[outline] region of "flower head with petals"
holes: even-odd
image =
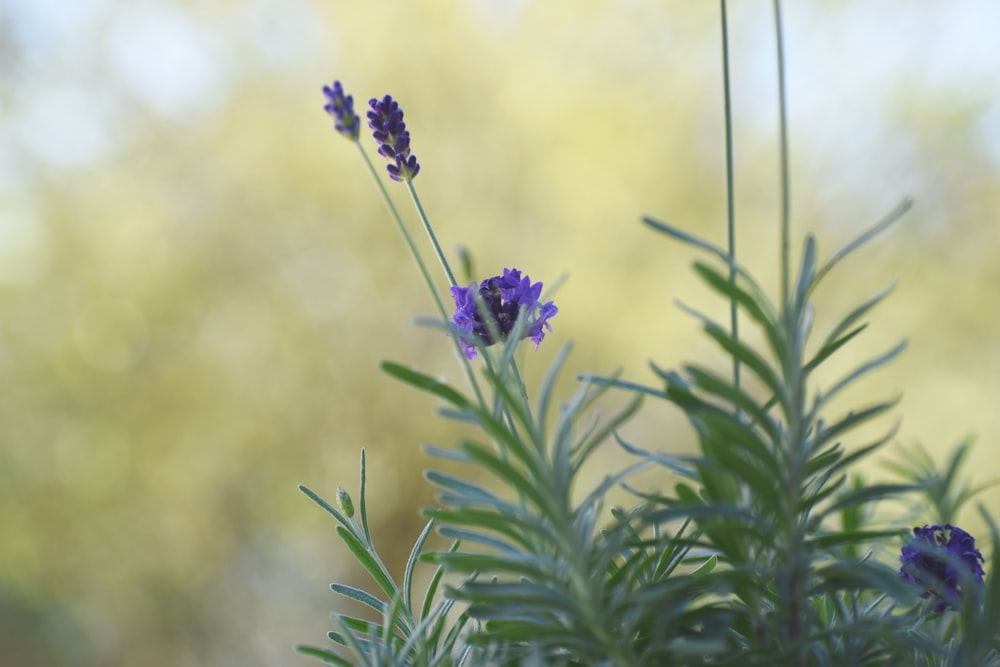
[[[353,103],[353,97],[345,94],[340,81],[334,81],[333,86],[323,86],[323,92],[327,100],[324,110],[334,118],[334,126],[337,132],[353,141],[357,141],[360,129],[360,117],[354,112]]]
[[[370,109],[367,113],[370,128],[373,132],[373,136],[379,144],[378,152],[391,161],[387,167],[390,177],[397,181],[411,181],[420,170],[420,165],[410,151],[410,135],[403,120],[403,112],[396,101],[389,94],[380,99],[371,99],[369,103]]]
[[[963,594],[972,594],[978,598],[984,583],[983,556],[975,544],[974,538],[960,528],[947,524],[912,528],[914,536],[902,547],[900,577],[922,588],[921,597],[935,599],[932,611],[939,613],[949,609],[958,610]]]
[[[461,339],[463,351],[470,360],[477,356],[476,346],[471,337],[477,338],[483,345],[488,346],[507,339],[514,328],[519,316],[527,317],[521,338],[530,338],[537,348],[544,338],[546,329],[551,332],[550,319],[559,311],[552,301],[543,304],[539,300],[543,286],[541,282],[531,284],[530,278],[516,269],[504,269],[502,274],[483,280],[478,286],[475,282],[466,287],[452,286],[451,291],[457,308],[452,321],[459,330],[468,334]],[[490,314],[491,324],[484,320],[478,302],[482,303],[482,310]]]

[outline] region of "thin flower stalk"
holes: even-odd
[[[408,180],[406,186],[412,201],[436,255],[449,282],[450,286],[454,287],[458,284],[448,261],[433,230],[433,228],[417,194],[412,182]]]
[[[393,180],[406,183],[408,191],[427,235],[449,282],[449,286],[457,286],[457,281],[430,223],[412,183],[413,179],[420,171],[420,166],[411,150],[409,131],[404,120],[404,114],[397,101],[387,94],[380,99],[374,98],[369,101],[370,110],[366,113],[373,137],[379,144],[378,153],[388,159],[387,171]]]
[[[366,151],[357,139],[360,120],[353,110],[353,97],[345,95],[340,81],[335,81],[332,87],[324,87],[323,91],[329,101],[324,109],[335,118],[335,129],[344,136],[354,141],[362,160],[386,207],[411,256],[416,264],[421,277],[429,291],[439,316],[443,322],[449,319],[445,306],[416,245]],[[461,351],[460,343],[456,341],[454,347],[463,361],[463,370],[479,404],[485,406],[485,400],[469,361]]]
[[[778,72],[779,134],[781,213],[780,222],[781,254],[781,278],[782,302],[787,307],[790,294],[790,196],[788,143],[785,62],[781,4],[780,0],[774,0],[774,11],[776,51]]]
[[[431,277],[429,271],[412,238],[405,226],[399,213],[388,193],[383,182],[362,145],[358,143],[358,149],[363,161],[385,204],[395,225],[402,236],[409,252],[416,264],[423,280],[431,294],[440,318],[443,322],[449,319],[445,306]],[[462,360],[463,370],[479,404],[485,406],[485,400],[478,382],[472,370],[471,363],[463,352],[459,340],[454,343],[458,355]]]
[[[729,282],[735,286],[737,274],[736,265],[735,205],[734,196],[733,141],[731,103],[731,93],[729,60],[728,16],[726,0],[721,0],[721,25],[723,72],[724,112],[726,168],[727,230],[729,264]],[[734,342],[739,340],[738,305],[735,297],[730,297],[730,325]],[[732,360],[734,388],[738,391],[741,385],[741,370],[739,357],[734,355]],[[739,407],[735,412],[739,414]]]

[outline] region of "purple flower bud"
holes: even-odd
[[[419,172],[420,168],[415,156],[411,155],[408,158],[404,159],[401,154],[397,154],[394,159],[395,163],[387,165],[387,170],[392,179],[398,181],[409,181]]]
[[[374,139],[379,143],[378,153],[390,161],[387,170],[392,179],[398,181],[409,181],[419,173],[420,166],[415,157],[410,152],[410,135],[403,120],[403,112],[396,101],[390,95],[385,95],[381,100],[372,98],[369,102],[370,110],[366,113]]]
[[[475,282],[467,287],[452,286],[451,291],[457,308],[452,322],[460,330],[478,338],[487,346],[492,345],[506,339],[513,329],[518,317],[522,315],[528,320],[521,338],[530,338],[537,348],[544,338],[545,330],[552,331],[548,320],[559,312],[552,301],[542,304],[539,300],[543,286],[541,282],[532,284],[528,276],[522,276],[520,270],[504,268],[502,275],[492,277],[482,281],[478,287]],[[493,337],[476,304],[476,295],[481,298],[483,305],[492,316],[494,328],[499,335],[499,340]],[[469,340],[464,339],[460,341],[467,358],[474,359],[477,355],[476,346]]]
[[[984,584],[983,556],[975,546],[975,539],[960,528],[947,524],[913,528],[914,537],[902,547],[900,577],[922,588],[921,597],[935,599],[932,611],[939,613],[949,609],[957,610],[963,594],[973,594],[978,599]],[[970,585],[974,590],[968,591],[965,586]]]
[[[334,126],[337,132],[354,141],[358,139],[360,127],[360,119],[353,109],[353,96],[345,95],[340,81],[334,81],[333,86],[323,86],[323,92],[327,100],[324,110],[334,118]]]

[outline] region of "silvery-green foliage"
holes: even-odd
[[[886,664],[896,652],[895,645],[906,641],[887,600],[904,599],[910,595],[892,567],[869,558],[850,557],[861,546],[899,534],[898,527],[875,529],[849,518],[862,516],[864,506],[912,489],[910,484],[847,485],[851,467],[889,441],[896,429],[848,451],[845,440],[855,428],[890,411],[896,400],[887,400],[828,417],[828,401],[902,352],[902,343],[858,366],[828,388],[812,385],[813,373],[866,328],[862,318],[887,294],[886,290],[851,309],[817,344],[810,339],[814,308],[809,298],[834,265],[905,211],[906,203],[885,220],[821,265],[812,236],[807,238],[797,279],[785,302],[775,307],[749,271],[728,261],[727,253],[661,222],[646,219],[652,227],[715,254],[732,267],[732,279],[706,263],[697,262],[694,269],[711,288],[739,305],[742,314],[760,329],[765,344],[758,350],[739,340],[727,328],[698,313],[705,333],[729,356],[738,360],[766,390],[759,398],[701,364],[688,364],[679,371],[654,369],[667,385],[662,395],[684,411],[697,432],[702,455],[694,457],[651,456],[684,477],[671,496],[645,496],[648,504],[662,508],[651,516],[658,521],[691,520],[699,545],[735,573],[728,605],[734,615],[732,633],[740,648],[736,664]]]
[[[401,585],[394,580],[374,545],[367,516],[366,497],[366,459],[362,449],[358,511],[355,515],[353,500],[342,488],[338,488],[338,509],[307,487],[299,486],[302,491],[336,520],[338,535],[358,562],[370,574],[378,589],[376,593],[339,583],[331,584],[331,589],[340,596],[369,607],[382,619],[373,621],[340,613],[333,615],[334,628],[327,636],[338,648],[327,648],[305,645],[297,647],[299,652],[342,667],[351,665],[382,666],[425,665],[429,667],[458,667],[462,665],[488,664],[497,654],[491,649],[470,646],[466,641],[469,614],[454,610],[455,601],[438,594],[444,572],[440,567],[435,570],[425,591],[416,598],[413,591],[413,575],[433,526],[433,521],[428,523],[417,539],[407,560]],[[452,549],[460,547],[456,541]]]
[[[626,515],[618,511],[609,523],[602,518],[605,494],[636,466],[610,474],[576,501],[574,485],[589,455],[639,406],[638,397],[617,414],[603,421],[590,418],[587,411],[606,388],[585,382],[573,398],[562,405],[550,423],[552,388],[568,349],[564,348],[546,377],[534,410],[516,384],[487,369],[486,378],[506,409],[494,414],[431,378],[396,365],[385,365],[390,373],[440,396],[451,404],[446,416],[478,425],[485,439],[467,439],[456,450],[430,449],[437,456],[466,463],[493,476],[491,488],[433,470],[426,477],[440,488],[439,507],[427,510],[445,535],[476,547],[432,555],[431,559],[451,571],[479,577],[447,593],[468,606],[468,614],[485,625],[471,638],[478,643],[499,642],[515,661],[535,655],[549,664],[654,664],[673,653],[685,655],[719,641],[718,631],[729,623],[729,614],[716,600],[725,583],[711,573],[711,562],[696,576],[670,580],[670,575],[687,556],[686,540],[680,533],[650,540],[636,531],[645,511],[641,507]]]
[[[565,344],[537,389],[524,386],[513,353],[526,336],[539,343],[557,307],[540,299],[541,284],[516,282],[512,268],[475,288],[470,253],[461,257],[469,287],[458,286],[412,184],[419,167],[408,153],[409,135],[386,151],[386,137],[402,132],[402,114],[390,96],[371,102],[379,121],[376,137],[394,180],[403,180],[449,282],[458,310],[450,322],[423,260],[360,144],[351,99],[339,84],[324,89],[338,131],[357,144],[430,291],[465,372],[468,392],[400,362],[384,362],[383,371],[441,401],[440,416],[463,425],[469,434],[454,446],[429,446],[428,452],[460,472],[427,471],[426,479],[438,489],[437,503],[423,510],[429,521],[410,553],[401,585],[393,579],[374,545],[367,519],[364,453],[357,510],[347,492],[338,489],[338,509],[307,488],[304,492],[335,518],[338,536],[375,582],[376,592],[333,583],[334,593],[369,607],[379,621],[336,613],[329,647],[299,647],[300,652],[334,665],[557,665],[647,667],[663,665],[1000,667],[1000,538],[988,514],[990,553],[984,582],[980,552],[969,535],[950,526],[962,506],[978,492],[959,475],[969,447],[961,445],[941,468],[922,449],[888,465],[902,481],[869,483],[856,468],[894,438],[897,422],[888,419],[896,397],[842,411],[842,395],[904,352],[902,341],[825,384],[817,383],[817,371],[831,369],[868,326],[866,319],[892,288],[861,299],[828,330],[814,336],[815,292],[843,261],[897,221],[911,205],[909,200],[823,261],[813,235],[806,236],[796,271],[790,257],[780,2],[774,2],[778,37],[782,172],[781,281],[774,297],[734,254],[649,216],[647,226],[709,255],[711,261],[695,261],[694,273],[730,307],[730,322],[721,324],[693,307],[681,307],[703,323],[703,333],[733,365],[732,375],[721,375],[706,363],[689,363],[672,370],[653,364],[654,384],[587,374],[574,394],[560,403],[554,390],[570,350]],[[696,455],[674,455],[678,437],[672,432],[655,442],[628,443],[618,430],[650,396],[681,409],[698,437]],[[623,462],[590,488],[582,488],[583,471],[598,447],[615,447]],[[621,411],[601,419],[596,402],[609,391],[632,395]],[[732,154],[727,64],[725,68],[727,175],[732,193]],[[660,472],[655,489],[639,488],[631,477],[638,468]],[[433,530],[452,541],[448,551],[425,551],[426,541]],[[416,567],[433,568],[428,588],[415,595],[413,584]],[[957,555],[933,540],[946,531],[963,538]],[[611,508],[608,493],[623,488],[635,503]],[[883,435],[859,441],[859,428],[877,420]],[[903,503],[919,511],[892,519],[883,508]],[[738,320],[757,328],[758,345],[739,335]],[[899,569],[903,566],[943,572],[947,576],[928,584],[923,570]],[[913,523],[920,536],[900,550]],[[723,2],[723,53],[728,60]],[[730,197],[729,230],[733,239],[734,216]]]

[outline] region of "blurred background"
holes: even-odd
[[[331,499],[338,482],[356,494],[359,449],[367,447],[372,531],[397,572],[422,523],[416,508],[433,500],[420,472],[431,463],[420,444],[452,445],[455,433],[432,413],[436,403],[379,373],[378,362],[391,358],[462,383],[451,345],[437,332],[412,324],[434,310],[353,148],[322,111],[321,86],[340,78],[363,116],[367,99],[390,92],[403,106],[422,170],[415,183],[446,250],[467,244],[483,278],[515,265],[548,285],[563,276],[553,334],[522,360],[530,387],[563,342],[576,341],[562,393],[572,392],[576,373],[622,368],[626,378],[653,384],[649,361],[671,368],[691,358],[727,367],[673,302],[678,298],[722,319],[728,311],[691,277],[692,252],[641,226],[645,213],[724,243],[725,183],[718,4],[712,2],[613,0],[326,0],[5,0],[0,6],[0,558],[0,664],[6,666],[309,665],[291,649],[298,642],[322,644],[336,600],[329,581],[362,581],[326,516],[295,489],[302,482]],[[796,259],[806,232],[816,233],[824,256],[910,195],[917,204],[901,225],[848,261],[819,294],[818,331],[897,277],[900,287],[843,357],[839,373],[909,336],[907,354],[843,400],[845,406],[902,393],[898,448],[923,445],[942,456],[956,441],[973,434],[975,481],[995,479],[1000,420],[1000,318],[996,315],[1000,226],[1000,5],[989,0],[802,1],[785,8]],[[771,288],[777,285],[778,181],[773,26],[770,2],[746,0],[730,7],[739,255]],[[669,406],[649,401],[626,435],[645,449],[691,448],[691,431]],[[403,187],[390,188],[410,224],[416,223]],[[602,466],[620,466],[624,455],[609,446]],[[997,514],[1000,495],[981,498]],[[970,507],[967,526],[983,528]]]

